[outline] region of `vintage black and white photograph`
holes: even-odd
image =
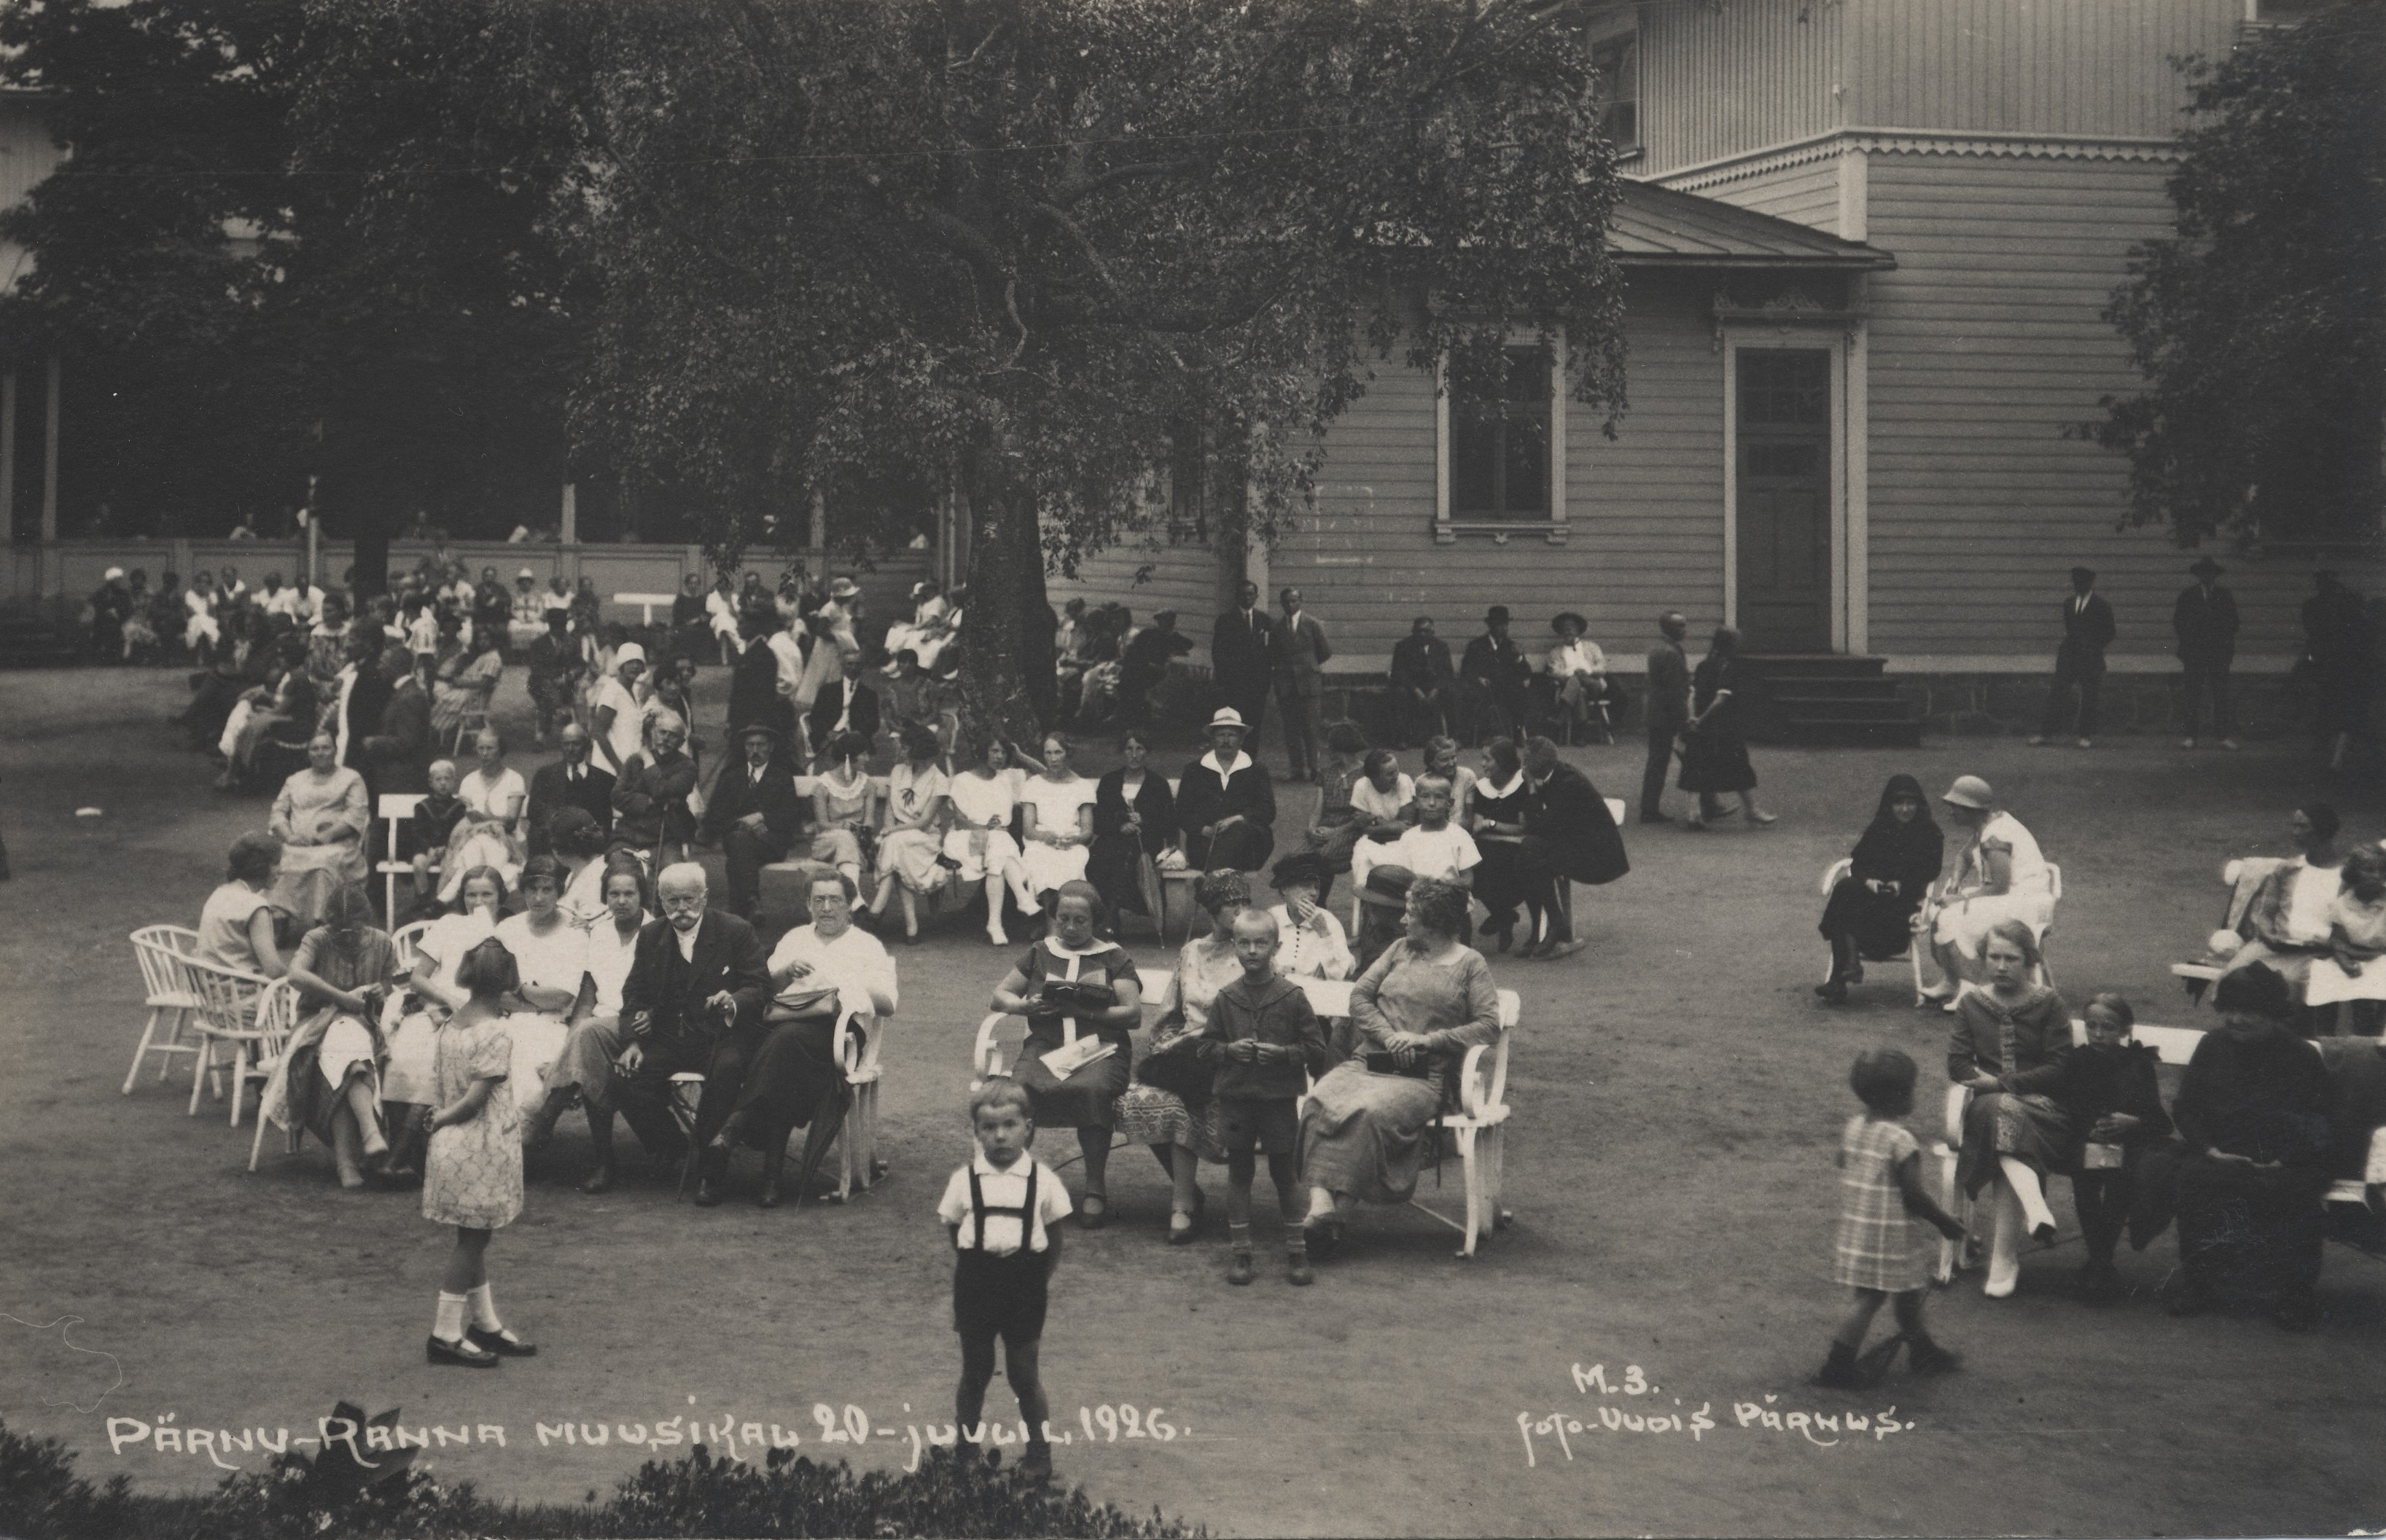
[[[0,0],[0,1535],[33,1540],[712,1536],[2330,1535],[2386,1531],[2386,0]]]

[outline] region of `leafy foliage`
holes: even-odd
[[[855,1472],[843,1461],[828,1466],[776,1449],[760,1467],[713,1459],[702,1445],[676,1462],[647,1462],[605,1502],[577,1508],[498,1506],[479,1496],[468,1483],[446,1487],[412,1465],[412,1449],[382,1456],[370,1472],[341,1450],[278,1455],[267,1471],[228,1476],[213,1493],[200,1497],[133,1496],[122,1476],[97,1489],[71,1475],[72,1456],[54,1440],[35,1442],[0,1428],[0,1533],[38,1540],[307,1540],[330,1534],[370,1540],[435,1540],[450,1536],[944,1536],[1176,1537],[1199,1533],[1155,1511],[1149,1521],[1009,1471],[962,1464],[948,1450],[930,1450],[915,1472]],[[363,1414],[345,1403],[334,1414],[363,1426]]]
[[[2130,281],[2117,290],[2103,315],[2121,331],[2150,388],[2103,403],[2107,415],[2077,432],[2130,457],[2130,521],[2168,523],[2182,545],[2219,532],[2288,540],[2350,540],[2374,532],[2380,513],[2380,418],[2386,418],[2386,8],[2369,0],[2347,0],[2294,27],[2265,30],[2224,62],[2182,61],[2194,81],[2182,163],[2169,182],[2177,234],[2133,252]]]
[[[1587,48],[1543,7],[1424,0],[893,0],[863,6],[715,0],[705,4],[586,10],[598,96],[589,161],[603,167],[592,237],[607,295],[579,427],[649,474],[684,476],[710,498],[712,540],[729,551],[820,490],[834,506],[874,477],[923,472],[966,496],[974,528],[969,683],[983,714],[1014,733],[1036,730],[1024,685],[1049,673],[1043,579],[1148,520],[1149,477],[1177,442],[1195,443],[1228,543],[1265,538],[1306,499],[1327,427],[1365,388],[1373,357],[1425,366],[1565,324],[1571,379],[1583,400],[1622,407],[1621,286],[1602,239],[1615,184]]]

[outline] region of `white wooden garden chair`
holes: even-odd
[[[2233,937],[2262,882],[2283,862],[2276,858],[2248,858],[2229,860],[2223,867],[2220,880],[2229,892],[2222,920],[2215,935],[2226,933]],[[2195,961],[2169,964],[2169,972],[2180,981],[2191,1006],[2201,1000],[2206,989],[2220,977],[2229,957],[2207,946],[2206,955]]]
[[[146,1016],[135,1053],[121,1090],[129,1095],[148,1055],[160,1055],[157,1080],[164,1082],[175,1055],[194,1055],[195,1078],[198,1044],[184,1041],[184,1033],[202,1003],[182,964],[197,952],[196,932],[176,925],[152,925],[132,933],[130,937],[143,978]]]
[[[244,1079],[254,1078],[260,1083],[258,1112],[247,1170],[253,1173],[257,1168],[269,1119],[267,1094],[277,1077],[286,1078],[286,1062],[292,1035],[299,1020],[299,1002],[295,985],[286,978],[269,984],[258,1000],[255,1020],[257,1034],[256,1058],[242,1072]],[[297,1155],[305,1131],[303,1121],[291,1113],[286,1127],[286,1155]]]
[[[227,1067],[218,1062],[216,1051],[219,1043],[232,1049],[232,1086],[230,1121],[235,1128],[240,1121],[245,1081],[261,1039],[257,1020],[258,1004],[272,980],[194,957],[182,961],[199,1001],[193,1027],[198,1038],[198,1053],[188,1115],[196,1114],[202,1079],[213,1085],[217,1075]]]
[[[396,884],[399,876],[413,877],[411,861],[401,860],[398,856],[398,829],[401,824],[412,819],[424,796],[420,794],[383,794],[377,799],[377,811],[387,831],[384,858],[375,866],[375,872],[384,878],[385,896],[383,914],[385,922],[394,922],[396,912],[395,902]]]

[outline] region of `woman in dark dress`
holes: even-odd
[[[1896,958],[1912,944],[1912,920],[1941,868],[1944,838],[1929,813],[1920,783],[1911,775],[1898,774],[1888,780],[1874,818],[1853,849],[1848,872],[1832,889],[1818,928],[1833,951],[1830,978],[1815,992],[1832,1005],[1845,1002],[1849,984],[1863,982],[1863,960]]]
[[[1101,899],[1091,883],[1074,880],[1054,891],[1050,933],[1025,954],[992,993],[991,1009],[1025,1018],[1029,1031],[1013,1073],[1030,1093],[1032,1116],[1038,1126],[1075,1128],[1086,1171],[1079,1211],[1086,1228],[1099,1228],[1107,1218],[1106,1171],[1117,1099],[1129,1084],[1133,1030],[1140,1024],[1140,982],[1133,958],[1121,946],[1097,934],[1105,917]],[[1045,1065],[1045,1057],[1088,1034],[1099,1037],[1110,1051],[1061,1076]]]
[[[1094,831],[1087,876],[1113,915],[1134,913],[1147,916],[1159,927],[1157,857],[1177,841],[1174,800],[1164,778],[1148,769],[1149,745],[1141,730],[1129,730],[1119,745],[1124,766],[1099,778],[1094,809]]]
[[[1495,940],[1498,953],[1511,950],[1517,907],[1526,895],[1518,864],[1525,829],[1525,809],[1527,794],[1520,756],[1513,740],[1497,736],[1483,745],[1483,773],[1470,785],[1463,824],[1476,840],[1481,858],[1473,877],[1473,893],[1489,910],[1481,933]]]
[[[1759,808],[1752,794],[1758,780],[1748,757],[1745,737],[1745,678],[1739,658],[1739,633],[1731,627],[1719,627],[1714,634],[1710,652],[1693,674],[1693,715],[1683,730],[1679,787],[1698,796],[1698,812],[1684,821],[1686,830],[1703,830],[1712,820],[1726,816],[1719,795],[1735,793],[1752,826],[1775,823],[1776,818]]]

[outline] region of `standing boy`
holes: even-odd
[[[1250,1221],[1256,1152],[1265,1151],[1286,1233],[1289,1283],[1305,1286],[1312,1282],[1303,1226],[1307,1196],[1296,1179],[1295,1161],[1299,1140],[1297,1104],[1312,1077],[1326,1070],[1324,1032],[1301,987],[1274,972],[1280,934],[1271,913],[1254,907],[1240,911],[1234,922],[1234,945],[1243,974],[1220,991],[1212,1007],[1203,1048],[1215,1062],[1212,1094],[1219,1105],[1221,1139],[1228,1154],[1228,1216],[1232,1255],[1228,1283],[1246,1286],[1253,1278]]]
[[[958,1449],[965,1460],[974,1458],[982,1434],[983,1398],[993,1376],[995,1339],[1003,1341],[1005,1371],[1029,1429],[1020,1469],[1033,1477],[1049,1477],[1053,1466],[1046,1425],[1049,1406],[1039,1377],[1038,1354],[1047,1310],[1049,1280],[1061,1256],[1061,1235],[1049,1227],[1072,1211],[1066,1190],[1051,1169],[1026,1153],[1034,1133],[1026,1089],[1016,1080],[997,1076],[973,1092],[969,1107],[979,1149],[950,1179],[937,1210],[956,1251],[953,1321],[961,1340],[962,1371],[956,1400]]]

